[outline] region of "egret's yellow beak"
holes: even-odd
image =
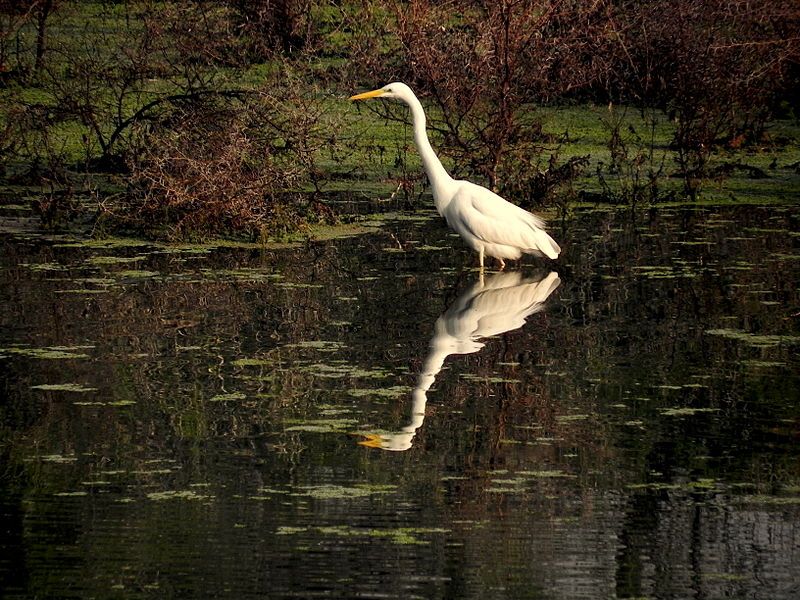
[[[359,94],[352,96],[348,99],[352,101],[359,100],[363,100],[378,97],[385,93],[382,89],[379,89]]]
[[[367,439],[366,439],[357,443],[360,445],[373,448],[381,448],[381,444],[382,440],[381,436],[377,434],[364,434]]]

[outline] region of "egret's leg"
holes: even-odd
[[[480,270],[481,274],[483,273],[484,269],[484,250],[482,246],[479,250],[479,258]]]
[[[501,258],[498,258],[499,266],[500,271],[504,270],[504,269],[506,265],[505,261]]]

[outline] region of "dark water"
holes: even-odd
[[[482,286],[470,255],[437,218],[391,220],[376,234],[279,250],[71,244],[65,237],[6,233],[0,262],[0,453],[0,586],[4,598],[312,598],[796,598],[800,593],[800,212],[796,207],[663,209],[647,213],[579,212],[553,233],[565,249],[559,262],[529,260],[505,274],[488,273]]]

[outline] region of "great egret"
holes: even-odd
[[[501,270],[505,267],[504,259],[519,259],[523,253],[547,256],[552,259],[557,258],[561,250],[558,244],[546,233],[544,220],[522,209],[482,186],[466,181],[453,179],[445,169],[431,147],[426,131],[426,118],[421,104],[411,89],[405,83],[395,82],[376,90],[351,96],[349,100],[364,100],[372,98],[398,99],[408,105],[412,113],[415,143],[421,156],[424,168],[431,185],[437,211],[479,256],[480,267],[483,271],[485,255],[498,259]]]
[[[520,328],[529,316],[541,310],[548,298],[560,284],[560,279],[555,271],[542,278],[523,280],[521,274],[517,273],[498,273],[488,277],[485,282],[481,279],[464,291],[436,321],[430,347],[411,397],[411,412],[409,422],[398,431],[364,434],[366,439],[357,443],[365,446],[394,451],[403,451],[411,448],[416,432],[423,423],[428,391],[433,384],[447,357],[453,354],[469,354],[479,351],[485,344],[480,340]]]

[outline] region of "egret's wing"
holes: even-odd
[[[450,226],[460,233],[467,233],[487,243],[511,246],[525,250],[539,250],[551,258],[557,257],[561,247],[544,231],[545,225],[543,220],[527,211],[507,201],[485,188],[468,182],[463,182],[446,209],[446,217]]]

